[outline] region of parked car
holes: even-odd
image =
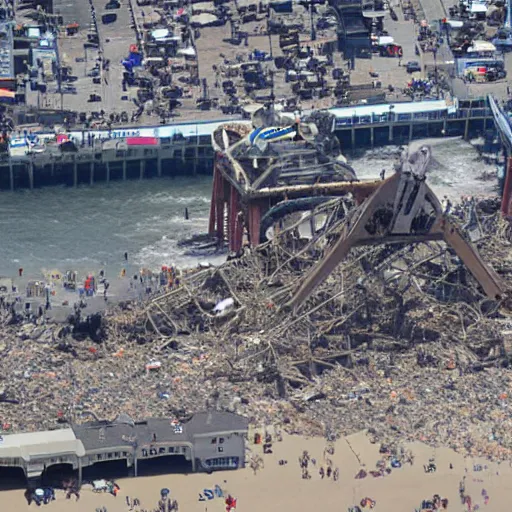
[[[408,61],[406,65],[406,71],[409,73],[420,72],[421,70],[421,66],[418,61]]]

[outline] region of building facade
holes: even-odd
[[[51,466],[66,464],[78,471],[80,483],[83,468],[111,461],[120,460],[125,461],[127,467],[132,469],[135,477],[138,473],[138,463],[167,456],[181,456],[190,463],[192,471],[207,471],[242,468],[245,464],[245,443],[247,438],[248,420],[233,413],[210,411],[195,414],[185,421],[172,420],[165,418],[151,418],[141,421],[135,421],[123,413],[112,422],[98,421],[74,425],[70,428],[51,431],[6,435],[0,438],[0,467],[20,467],[28,479],[38,478]]]

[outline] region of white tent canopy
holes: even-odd
[[[205,26],[209,25],[218,21],[218,17],[213,14],[207,13],[200,13],[202,14],[195,15],[191,17],[191,23],[196,24],[201,26]]]

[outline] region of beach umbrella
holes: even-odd
[[[167,497],[170,493],[170,490],[168,488],[164,488],[162,489],[161,490],[161,494],[162,498],[163,498]]]

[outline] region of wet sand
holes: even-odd
[[[249,468],[237,471],[183,475],[175,474],[119,480],[121,491],[117,498],[106,494],[93,494],[89,485],[83,488],[80,501],[66,500],[62,491],[57,491],[57,500],[43,508],[57,512],[94,512],[97,507],[105,506],[109,512],[127,511],[126,496],[139,498],[141,505],[133,510],[147,509],[152,510],[157,504],[160,488],[167,487],[178,501],[180,510],[187,512],[221,512],[226,509],[222,498],[216,498],[201,503],[197,498],[204,488],[213,489],[216,484],[237,498],[237,510],[247,512],[272,512],[318,510],[325,512],[343,512],[367,496],[377,502],[373,510],[391,512],[413,512],[424,499],[429,499],[436,493],[449,499],[448,511],[468,510],[459,500],[459,482],[466,475],[466,492],[471,495],[474,505],[478,504],[480,510],[502,512],[508,509],[507,505],[512,499],[512,488],[508,483],[512,474],[510,465],[491,465],[479,472],[473,470],[473,463],[485,465],[485,461],[470,461],[447,449],[433,449],[420,444],[411,445],[415,457],[414,466],[407,465],[382,478],[367,477],[361,480],[353,479],[361,467],[358,456],[366,471],[374,469],[379,456],[379,444],[372,445],[363,433],[347,437],[353,451],[345,439],[337,441],[335,454],[331,458],[334,466],[340,469],[340,479],[336,482],[327,478],[321,479],[318,472],[324,456],[325,440],[320,438],[308,439],[286,435],[282,443],[274,443],[272,455],[262,455],[265,467],[256,474]],[[0,492],[0,503],[4,512],[32,510],[36,505],[27,506],[21,490]],[[316,467],[310,464],[312,479],[302,480],[298,459],[304,449],[309,450],[310,456],[317,460]],[[436,459],[437,471],[427,475],[422,467],[431,457]],[[486,506],[481,495],[484,488],[491,499]],[[262,454],[261,446],[250,445],[256,452]],[[277,462],[283,458],[289,463],[281,467]]]

